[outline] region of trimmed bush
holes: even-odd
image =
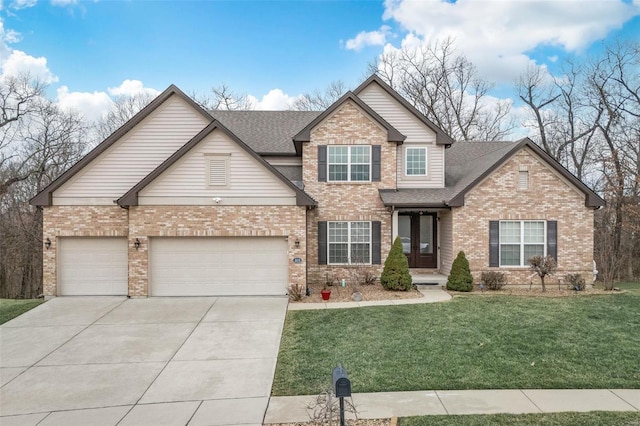
[[[412,282],[412,278],[409,272],[409,268],[408,261],[403,251],[401,239],[397,236],[385,261],[383,271],[380,277],[380,281],[383,288],[387,290],[408,291],[413,288]]]
[[[488,272],[482,272],[481,276],[481,280],[485,286],[489,290],[498,290],[505,286],[507,283],[505,275],[503,273],[494,271]]]
[[[580,291],[581,291],[585,290],[586,286],[586,282],[582,275],[578,273],[574,274],[568,274],[564,277],[569,286],[571,290]]]
[[[453,263],[447,283],[447,289],[453,291],[470,292],[473,288],[473,278],[470,272],[470,268],[464,252],[460,251]]]

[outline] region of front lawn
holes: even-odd
[[[3,324],[8,321],[26,312],[44,302],[44,299],[0,299],[0,324]]]
[[[590,426],[615,425],[636,426],[640,420],[640,414],[636,412],[590,412],[584,413],[568,412],[566,413],[524,414],[517,415],[509,414],[479,415],[445,415],[402,418],[399,422],[399,426],[420,426],[424,425],[435,426],[493,426],[498,425],[535,426],[543,424],[547,426]]]
[[[331,371],[339,363],[349,372],[353,392],[368,392],[463,389],[572,388],[640,388],[640,283],[620,286],[627,289],[628,293],[599,296],[577,296],[561,298],[537,298],[512,296],[474,295],[461,296],[445,303],[289,312],[286,319],[272,392],[276,395],[317,394],[329,387]]]

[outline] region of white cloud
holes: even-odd
[[[122,82],[120,86],[108,88],[108,93],[112,96],[132,96],[137,95],[142,93],[150,95],[151,97],[155,97],[162,92],[152,88],[144,87],[143,83],[139,80],[131,80],[127,79]]]
[[[250,94],[248,97],[250,101],[257,110],[288,110],[298,98],[298,96],[291,96],[286,94],[280,89],[272,89],[260,100]]]
[[[21,74],[28,74],[31,78],[39,80],[46,84],[49,84],[58,81],[58,77],[53,74],[49,69],[47,65],[47,59],[44,57],[34,57],[18,50],[12,50],[5,48],[5,52],[10,51],[6,59],[0,57],[0,66],[2,70],[2,76],[17,76]]]
[[[640,2],[630,3],[619,0],[595,0],[586,2],[571,0],[546,1],[534,0],[503,1],[495,0],[460,0],[453,2],[442,0],[386,0],[384,18],[394,20],[409,32],[408,38],[418,36],[425,42],[451,37],[455,39],[457,49],[468,57],[486,77],[503,82],[509,82],[532,61],[526,53],[543,45],[556,46],[570,52],[580,52],[596,41],[605,38],[609,32],[620,27],[634,16],[640,15]]]
[[[16,9],[22,9],[32,7],[37,3],[37,0],[13,0],[11,4],[11,8]]]
[[[57,89],[57,103],[64,109],[77,111],[82,114],[87,122],[92,122],[102,117],[108,110],[113,102],[109,95],[105,92],[70,92],[68,87],[64,85]]]
[[[367,46],[381,46],[385,44],[390,33],[390,27],[386,25],[382,25],[379,30],[367,32],[363,31],[357,34],[354,38],[347,40],[345,45],[346,49],[350,50],[354,50],[358,51]]]

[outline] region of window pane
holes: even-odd
[[[520,222],[500,222],[500,243],[520,243]]]
[[[329,164],[348,164],[348,146],[329,146],[328,149],[329,156],[328,160]]]
[[[351,146],[351,164],[370,164],[370,146]]]
[[[370,242],[370,222],[351,222],[351,243],[366,243]]]
[[[369,179],[369,171],[370,167],[367,163],[367,165],[352,165],[351,168],[351,180],[354,181],[368,181]]]
[[[411,217],[407,215],[398,215],[398,235],[401,239],[404,254],[409,254],[411,251]]]
[[[329,165],[329,181],[348,181],[348,165]]]
[[[406,163],[406,175],[426,175],[426,149],[422,148],[406,148],[406,155],[407,156]]]
[[[344,243],[345,244],[341,244],[329,243],[329,263],[348,263],[348,244]]]
[[[328,227],[328,240],[330,244],[335,242],[340,243],[348,243],[348,222],[329,222]]]
[[[544,222],[537,221],[535,222],[524,222],[524,243],[537,243],[544,244]]]
[[[434,246],[433,235],[433,216],[429,215],[425,216],[420,216],[420,254],[432,254]]]
[[[524,247],[524,257],[525,265],[527,264],[529,259],[535,256],[544,256],[544,245],[537,245],[525,244]]]
[[[521,266],[520,257],[520,245],[500,245],[500,266]]]
[[[369,255],[370,249],[370,244],[353,244],[352,242],[351,249],[351,264],[364,263],[369,263],[370,261]]]

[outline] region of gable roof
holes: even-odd
[[[343,104],[350,99],[353,102],[367,114],[371,117],[387,131],[387,138],[389,142],[401,143],[407,138],[392,126],[352,92],[348,91],[328,108],[320,114],[293,137],[296,148],[296,152],[301,153],[301,142],[309,142],[311,137],[311,130],[317,126],[321,122],[332,114]]]
[[[236,135],[258,154],[265,155],[278,155],[293,156],[297,154],[291,137],[296,134],[321,113],[321,111],[263,111],[253,110],[241,111],[211,110],[210,114]]]
[[[445,161],[445,188],[425,189],[380,190],[380,195],[385,205],[392,205],[398,207],[458,207],[464,205],[464,196],[468,192],[520,150],[526,147],[530,148],[551,167],[585,194],[585,206],[593,208],[602,207],[606,202],[532,141],[528,137],[516,142],[458,142],[448,149]]]
[[[176,96],[185,101],[208,120],[214,119],[194,101],[176,86],[172,84],[152,101],[136,114],[128,121],[93,149],[86,155],[41,191],[29,201],[31,205],[40,206],[48,206],[52,204],[52,193],[59,188],[81,170],[95,159],[126,134],[147,117],[172,96]]]
[[[436,133],[436,145],[452,145],[455,141],[447,134],[412,105],[403,97],[377,75],[373,74],[353,91],[356,95],[360,94],[363,90],[371,84],[376,84],[379,86],[393,98],[397,101],[429,128]]]
[[[188,142],[168,158],[155,169],[117,200],[118,205],[125,207],[138,205],[138,193],[186,154],[200,142],[215,130],[218,129],[224,133],[241,148],[272,173],[287,186],[293,190],[296,195],[296,205],[315,206],[316,202],[308,195],[263,159],[234,134],[218,121],[214,120]]]

